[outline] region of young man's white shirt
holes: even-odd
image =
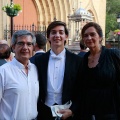
[[[60,54],[56,55],[55,54],[51,49],[50,54],[48,65],[48,69],[47,82],[48,83],[47,86],[47,95],[46,99],[45,104],[50,107],[51,106],[56,103],[60,105],[61,103],[62,105],[62,90],[63,84],[64,74],[65,66],[66,50],[64,49]]]

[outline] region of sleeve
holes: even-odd
[[[0,68],[0,102],[1,104],[1,100],[3,95],[3,83],[2,72]]]
[[[81,103],[82,99],[81,95],[82,97],[82,91],[81,93],[82,89],[81,82],[81,77],[82,63],[83,58],[80,57],[78,63],[80,64],[77,64],[78,68],[77,70],[76,68],[76,84],[74,88],[74,96],[73,103],[70,108],[70,109],[73,113],[74,117],[76,117],[79,111],[79,115],[81,113],[80,110],[82,101]]]
[[[116,85],[114,91],[114,104],[116,111],[117,119],[119,119],[120,120],[120,50],[114,49],[112,51],[111,49],[111,54],[114,64],[116,71],[116,75],[117,77],[116,82],[117,80]]]
[[[116,70],[117,76],[117,80],[120,86],[120,50],[118,49],[111,49],[111,53],[112,57]]]
[[[118,49],[112,49],[112,53],[115,58],[120,61],[120,50]]]

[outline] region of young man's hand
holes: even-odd
[[[69,109],[63,109],[65,110],[60,110],[57,112],[63,114],[61,118],[64,120],[71,116],[72,116],[72,111]]]

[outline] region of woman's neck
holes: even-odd
[[[91,56],[95,56],[96,54],[100,54],[101,52],[101,45],[100,47],[92,49],[90,49],[90,54]]]

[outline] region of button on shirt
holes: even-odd
[[[14,58],[11,62],[9,62],[4,65],[0,67],[0,120],[30,120],[36,118],[38,113],[37,112],[37,103],[39,91],[38,77],[37,72],[35,65],[29,62],[28,67],[28,76],[25,72],[25,68],[24,65],[19,62]]]
[[[48,82],[47,87],[47,95],[45,103],[47,106],[51,106],[52,105],[55,103],[60,104],[62,104],[62,88],[64,76],[65,62],[65,50],[66,52],[65,48],[61,53],[57,55],[51,50],[50,52],[50,56],[48,66],[48,71],[47,84]]]

